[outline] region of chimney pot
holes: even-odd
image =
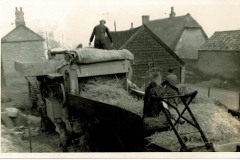
[[[176,15],[174,11],[174,7],[171,7],[171,13],[169,15],[170,20],[171,19],[175,17]]]
[[[147,24],[145,23],[149,22],[149,15],[143,15],[142,18],[142,24]]]
[[[131,29],[133,29],[133,23],[131,23]]]
[[[25,26],[24,15],[22,9],[22,7],[20,7],[20,11],[19,12],[16,6],[15,17],[15,23],[16,27],[21,24]]]

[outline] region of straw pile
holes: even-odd
[[[80,95],[83,97],[98,101],[109,104],[117,106],[136,114],[137,114],[142,117],[143,102],[136,99],[129,95],[129,94],[124,88],[124,84],[126,87],[126,80],[124,79],[120,79],[116,77],[111,77],[105,76],[103,77],[97,77],[91,78],[85,81],[80,83]]]
[[[180,94],[185,95],[183,94],[188,94],[194,92],[194,90],[185,84],[177,84],[176,86],[179,90]]]
[[[80,93],[81,96],[87,98],[112,105],[117,106],[124,109],[136,114],[142,117],[143,102],[136,99],[129,95],[129,94],[125,89],[127,81],[123,78],[119,78],[115,76],[100,76],[102,77],[98,77],[86,78],[84,79],[79,83]],[[89,126],[90,122],[91,124],[91,119],[88,119],[82,115],[82,119],[79,122],[74,128],[75,132],[80,132],[81,136],[80,139],[79,150],[87,152],[92,151],[97,151],[100,149],[96,146],[94,138],[96,136],[95,134],[94,127]]]
[[[203,131],[210,142],[220,142],[225,141],[232,137],[240,137],[240,124],[238,120],[231,116],[223,106],[222,104],[218,103],[214,100],[210,99],[205,96],[198,94],[197,96],[191,104],[190,107],[194,115]],[[115,77],[110,77],[106,76],[104,77],[98,77],[90,78],[80,83],[80,93],[83,97],[114,105],[122,108],[138,115],[142,117],[143,102],[133,98],[128,93],[124,88],[124,84],[126,84],[126,80]],[[170,149],[174,151],[180,151],[180,145],[173,131],[168,131],[166,132],[156,133],[146,138],[149,142],[154,143],[159,145]],[[179,126],[178,131],[184,139],[188,145],[189,144],[192,146],[196,145],[202,142],[201,136],[194,127],[193,127],[186,122],[184,124]],[[151,118],[146,118],[144,123],[153,124],[145,127],[156,127],[159,125],[151,123],[162,121],[163,123],[165,119],[160,117],[155,119]],[[193,92],[194,90],[187,86],[183,84],[178,85],[181,94],[187,94]],[[183,116],[192,121],[189,114],[186,111]],[[185,107],[181,104],[179,104],[178,108],[181,112]]]
[[[214,100],[209,99],[201,95],[197,95],[195,104],[191,104],[190,107],[194,115],[207,138],[211,142],[215,142],[230,141],[237,138],[240,138],[240,122],[229,114],[225,108],[219,103]],[[151,143],[155,143],[159,145],[164,146],[174,151],[180,151],[180,145],[173,131],[166,132],[156,133],[147,138]],[[187,123],[179,126],[178,131],[188,144],[191,143],[198,144],[202,141],[201,138],[200,133],[198,133],[196,129]],[[185,112],[183,116],[192,121],[188,112]],[[182,111],[184,107],[183,105],[179,105],[179,110]],[[190,133],[192,134],[185,134]]]

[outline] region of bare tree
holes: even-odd
[[[57,21],[43,20],[35,20],[31,22],[30,21],[29,28],[30,28],[37,33],[46,39],[46,43],[49,43],[46,45],[50,48],[53,48],[62,47],[61,43],[62,30],[58,22]]]

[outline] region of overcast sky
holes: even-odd
[[[142,23],[142,15],[149,15],[151,20],[160,19],[169,17],[170,9],[173,6],[176,16],[185,15],[189,12],[195,20],[201,25],[209,37],[216,31],[233,30],[240,30],[240,0],[203,0],[199,1],[181,0],[105,0],[42,0],[40,1],[36,0],[32,1],[26,0],[5,0],[1,2],[1,37],[5,36],[10,31],[16,26],[10,24],[15,22],[15,7],[22,7],[24,12],[24,16],[27,27],[31,28],[33,23],[37,21],[53,21],[58,23],[65,38],[68,37],[73,44],[82,43],[85,47],[88,43],[93,27],[98,24],[100,19],[105,19],[110,30],[114,31],[114,19],[116,22],[116,27],[117,31],[126,30],[130,29],[132,22],[134,27],[139,27]]]

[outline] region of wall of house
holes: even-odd
[[[224,77],[226,78],[235,79],[239,79],[240,81],[240,51],[236,52],[222,51],[199,51],[199,58],[197,64],[198,68],[202,71],[207,74],[215,75],[219,75]]]
[[[133,75],[132,79],[134,83],[135,83],[139,86],[142,86],[144,82],[144,77],[146,76],[146,72],[150,69],[148,68],[156,67],[160,67],[163,71],[163,76],[165,77],[169,68],[173,68],[174,72],[177,76],[179,80],[180,83],[181,79],[181,65],[169,52],[150,35],[147,31],[144,30],[139,32],[136,37],[124,48],[127,49],[132,53],[134,54],[134,63],[132,66],[133,71]]]
[[[198,57],[198,49],[204,44],[206,40],[201,30],[202,29],[196,29],[188,28],[184,30],[182,35],[176,46],[175,50],[174,50],[177,55],[181,58],[192,59],[197,59]]]
[[[33,42],[29,42],[1,43],[1,50],[3,65],[4,74],[6,82],[6,85],[10,85],[16,83],[25,83],[26,81],[26,79],[20,74],[15,71],[14,61],[41,61],[44,55],[43,41],[35,41]]]

